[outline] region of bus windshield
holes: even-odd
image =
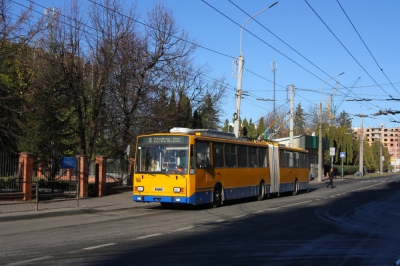
[[[136,172],[155,173],[180,173],[184,174],[188,173],[189,158],[188,156],[189,152],[188,137],[179,136],[177,137],[143,137],[139,139],[136,160]]]

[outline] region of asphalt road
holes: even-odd
[[[325,184],[313,184],[309,192],[293,196],[284,196],[272,198],[260,202],[252,201],[233,202],[223,207],[214,209],[196,208],[180,208],[164,209],[158,206],[124,211],[77,215],[0,223],[0,257],[2,265],[396,265],[400,257],[400,235],[397,230],[400,223],[400,176],[361,180],[347,180],[335,182],[336,189],[327,189]]]

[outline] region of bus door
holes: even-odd
[[[194,158],[195,162],[196,172],[195,170],[196,182],[196,191],[200,192],[211,191],[214,189],[215,179],[214,172],[214,168],[211,167],[210,158],[211,160],[210,151],[210,144],[209,142],[197,140],[195,144]]]

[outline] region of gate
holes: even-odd
[[[23,163],[19,163],[19,157],[17,154],[7,153],[9,152],[0,151],[0,199],[18,199],[23,197],[23,192],[22,183],[23,181],[20,172],[23,166]]]
[[[33,193],[31,194],[36,195],[36,189],[38,192],[39,199],[66,198],[75,198],[77,195],[78,188],[76,170],[72,169],[67,170],[65,169],[60,169],[60,159],[58,158],[43,160],[35,158],[34,161]]]

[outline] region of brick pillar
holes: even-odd
[[[98,187],[97,192],[98,190],[98,196],[105,196],[106,194],[106,185],[107,179],[106,181],[107,165],[107,157],[105,156],[96,156],[96,165],[98,165],[98,173],[99,177],[98,181]]]
[[[66,179],[69,181],[71,181],[71,169],[67,169],[66,172]]]
[[[24,194],[23,200],[31,200],[32,198],[32,188],[33,168],[34,159],[33,161],[33,155],[29,153],[23,152],[24,153],[20,153],[19,158],[20,175],[21,175],[23,181],[22,184],[22,190]]]
[[[82,155],[78,157],[79,159],[79,182],[80,196],[81,198],[85,198],[88,197],[88,156],[86,155]]]

